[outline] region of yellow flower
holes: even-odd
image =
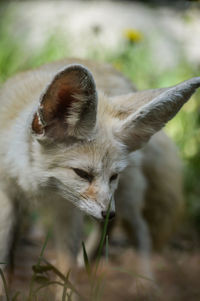
[[[124,31],[124,35],[125,37],[128,41],[133,43],[134,42],[140,42],[142,40],[143,36],[141,32],[133,29],[127,29]]]
[[[113,64],[113,65],[115,68],[116,69],[119,71],[122,71],[122,67],[123,67],[121,62],[117,61],[116,60]]]

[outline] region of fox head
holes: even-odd
[[[63,200],[69,201],[85,212],[99,219],[105,218],[107,210],[110,203],[110,217],[114,216],[115,209],[114,194],[117,187],[120,173],[124,170],[128,163],[130,153],[140,148],[175,115],[182,106],[190,97],[196,88],[200,86],[200,78],[194,78],[170,88],[131,93],[127,95],[115,97],[109,97],[97,92],[93,77],[89,70],[83,66],[74,64],[69,66],[57,73],[41,95],[39,103],[33,115],[31,126],[32,135],[33,163],[39,169],[38,178],[41,186],[52,189],[61,196]]]

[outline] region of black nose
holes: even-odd
[[[115,217],[115,212],[114,211],[110,211],[108,219],[110,220]],[[101,213],[103,218],[105,219],[107,214],[107,211],[102,211]]]

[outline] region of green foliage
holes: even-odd
[[[20,69],[21,65],[23,65],[23,59],[22,61],[23,53],[23,49],[18,41],[13,38],[13,35],[12,30],[10,24],[12,20],[10,16],[5,17],[7,18],[0,18],[0,81],[4,81],[6,78],[10,76],[18,70]]]
[[[27,45],[27,37],[26,33],[20,35],[17,31],[14,30],[12,7],[5,5],[3,10],[4,14],[0,12],[0,83],[4,81],[11,76],[17,72],[39,66],[42,64],[55,60],[57,60],[70,55],[71,51],[67,41],[64,34],[57,29],[55,29],[55,33],[50,34],[46,37],[45,42],[42,46],[38,47],[37,50]]]

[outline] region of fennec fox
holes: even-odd
[[[134,233],[140,250],[146,252],[150,247],[150,236],[158,246],[165,241],[172,229],[182,206],[182,199],[180,165],[174,146],[164,133],[158,131],[172,118],[200,85],[200,77],[190,79],[173,87],[139,92],[135,92],[131,83],[122,75],[109,66],[81,60],[65,60],[43,66],[35,70],[24,72],[8,80],[1,89],[0,94],[0,206],[0,262],[5,261],[8,252],[16,217],[15,208],[17,203],[37,202],[51,217],[56,243],[58,268],[65,273],[74,258],[79,247],[82,228],[82,211],[98,219],[105,219],[108,205],[111,201],[110,218],[115,215],[115,196],[118,216],[125,220]],[[143,208],[146,215],[146,220],[143,216]]]

